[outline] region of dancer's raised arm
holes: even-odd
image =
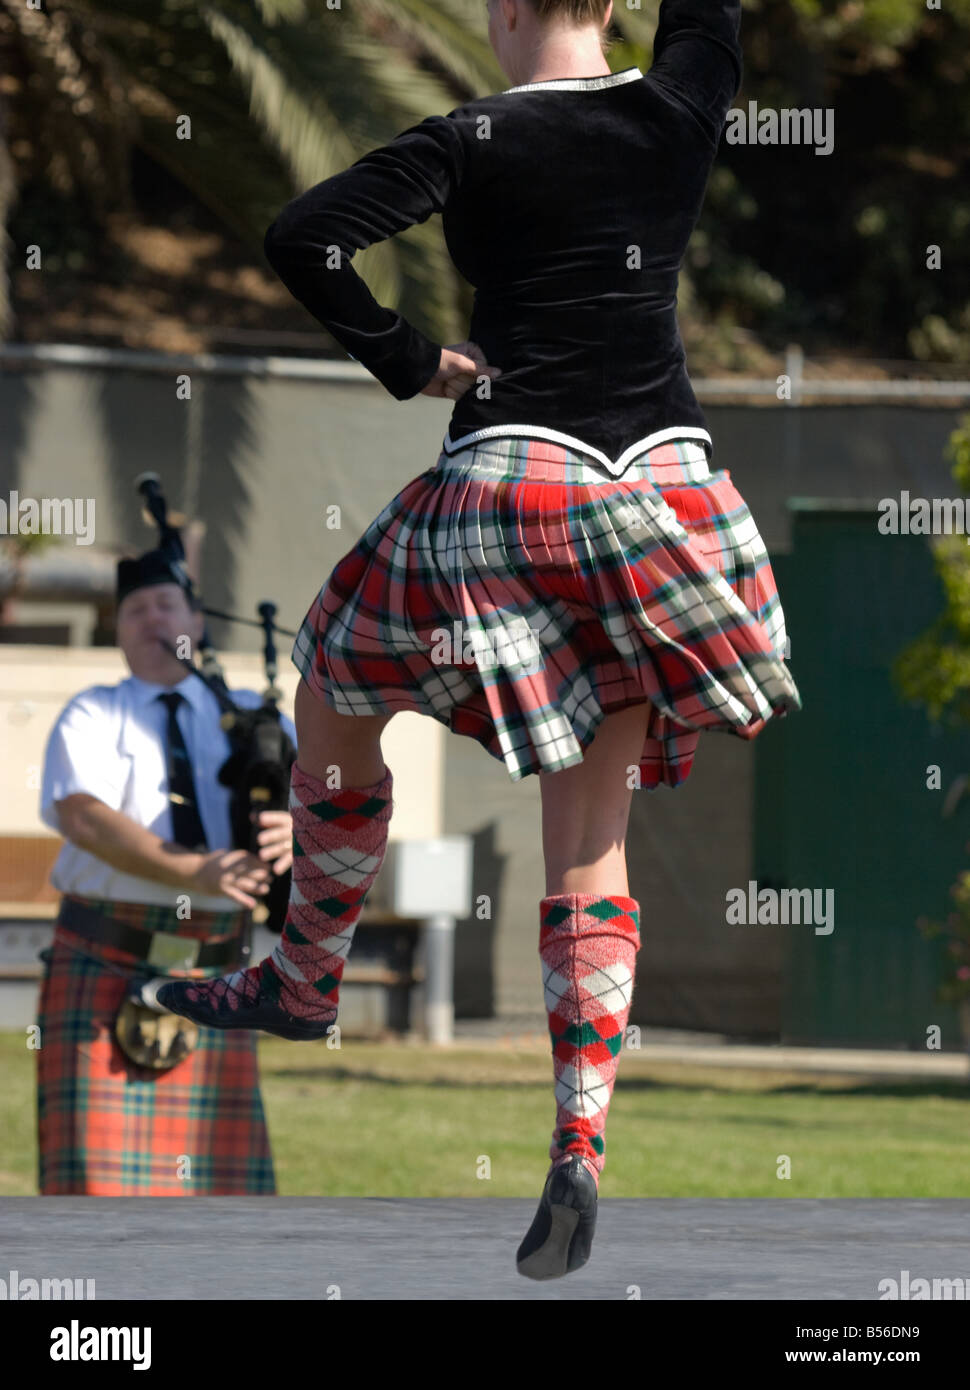
[[[647,76],[670,90],[691,109],[713,141],[718,142],[729,107],[740,86],[743,73],[743,60],[740,40],[741,0],[662,0],[654,46],[654,60]]]

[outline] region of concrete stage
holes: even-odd
[[[128,1199],[11,1197],[0,1200],[0,1277],[94,1279],[96,1300],[318,1299],[525,1300],[879,1300],[882,1279],[963,1279],[970,1295],[970,1202],[962,1199],[900,1200],[601,1199],[592,1258],[585,1268],[554,1282],[536,1283],[516,1274],[514,1254],[534,1215],[536,1201],[522,1199],[244,1198]]]

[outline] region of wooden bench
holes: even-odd
[[[23,983],[40,980],[44,968],[33,947],[28,947],[35,959],[11,960],[9,932],[15,932],[18,924],[37,928],[53,924],[58,912],[61,894],[50,882],[50,874],[64,840],[48,835],[0,836],[0,982]],[[372,909],[365,903],[358,922],[353,950],[345,968],[342,986],[381,987],[388,992],[387,1017],[397,1021],[389,1025],[402,1031],[411,1026],[411,992],[424,981],[425,971],[415,959],[422,923],[414,918],[403,918],[389,912]],[[267,914],[261,904],[253,912],[253,927],[259,929]],[[275,943],[277,936],[262,937]]]

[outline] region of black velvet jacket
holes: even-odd
[[[441,212],[448,250],[459,272],[476,288],[468,338],[482,346],[488,363],[503,368],[484,400],[475,386],[455,404],[445,445],[497,433],[559,439],[613,462],[661,436],[710,437],[688,378],[676,314],[678,271],[698,216],[727,114],[741,82],[740,0],[662,0],[651,70],[628,69],[605,77],[547,80],[471,101],[444,116],[431,116],[289,203],[265,235],[266,257],[293,295],[399,400],[415,396],[437,371],[441,348],[396,312],[379,305],[350,263],[355,252]]]

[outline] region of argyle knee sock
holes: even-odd
[[[632,997],[636,953],[639,948],[639,904],[630,897],[590,893],[569,893],[544,897],[540,905],[540,954],[553,1054],[557,1122],[549,1152],[551,1170],[567,1155],[580,1155],[598,1183],[605,1161],[605,1124]]]
[[[393,804],[393,778],[389,768],[381,781],[364,787],[332,789],[294,763],[292,770],[289,807],[293,820],[293,859],[289,907],[280,943],[262,962],[232,975],[195,987],[215,1004],[220,985],[231,1009],[260,997],[275,1002],[294,1017],[332,1023],[337,1018],[339,986],[363,904],[384,859]]]

